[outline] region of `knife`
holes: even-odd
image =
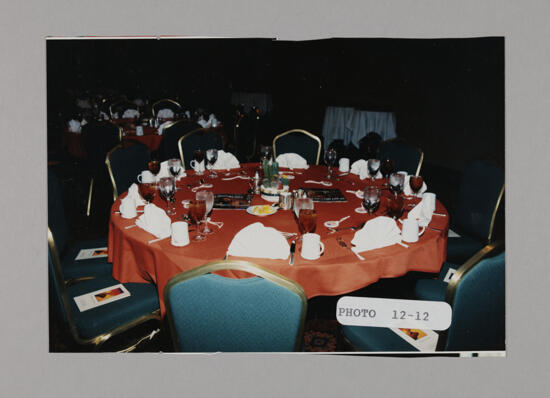
[[[294,261],[294,256],[296,244],[296,241],[292,241],[290,249],[290,257],[289,264],[292,265],[293,265]]]

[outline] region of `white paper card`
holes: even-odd
[[[107,257],[107,247],[101,247],[103,248],[98,248],[82,249],[75,258],[75,260],[81,260],[94,258],[98,258]]]
[[[449,268],[446,275],[445,276],[443,282],[448,283],[452,277],[456,272],[456,269],[450,268]]]
[[[453,231],[454,230],[449,229],[448,233],[448,237],[452,237],[450,238],[457,237],[461,237],[460,235]]]
[[[410,344],[422,352],[427,351],[435,351],[439,335],[432,330],[427,329],[423,330],[417,329],[410,329],[390,328],[391,330]]]
[[[81,312],[106,304],[125,298],[130,296],[130,292],[125,288],[123,284],[118,284],[112,286],[100,289],[80,296],[74,297],[75,302],[78,308]]]

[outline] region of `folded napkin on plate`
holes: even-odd
[[[394,219],[384,216],[380,216],[366,222],[362,229],[356,232],[351,242],[355,246],[353,250],[356,252],[361,252],[365,251],[393,245],[401,241],[401,232]]]
[[[197,121],[198,124],[203,128],[207,128],[208,124],[208,122],[201,116]]]
[[[171,220],[164,210],[153,204],[147,204],[144,208],[144,213],[135,221],[136,225],[152,234],[157,238],[168,238],[171,234]]]
[[[157,114],[157,117],[163,119],[173,119],[175,115],[174,116],[174,112],[170,109],[166,108],[159,110]]]
[[[422,227],[428,226],[431,220],[433,213],[433,209],[428,204],[426,200],[422,199],[414,208],[409,211],[407,218],[414,219],[418,219],[419,226]]]
[[[155,179],[159,182],[160,178],[167,177],[171,177],[172,175],[169,170],[168,161],[162,161],[161,164],[160,170]],[[179,181],[181,178],[186,176],[186,174],[182,167],[177,179],[175,180]]]
[[[408,175],[405,177],[403,190],[404,195],[409,196],[410,196],[414,194],[411,189],[409,181],[411,176],[409,175]],[[423,182],[423,184],[421,188],[418,193],[419,194],[426,192],[427,188],[427,186],[425,182]]]
[[[361,159],[356,161],[351,165],[350,173],[353,174],[359,175],[361,180],[362,180],[371,176],[370,175],[368,168],[368,163],[365,159]],[[382,174],[378,171],[375,177],[376,178],[382,178]]]
[[[216,163],[212,167],[216,170],[227,170],[241,167],[240,166],[239,161],[232,153],[223,151],[224,150],[218,150],[218,157]]]
[[[129,188],[127,197],[132,197],[136,205],[137,206],[141,205],[145,205],[146,203],[141,197],[139,193],[138,187],[134,182]]]
[[[164,128],[165,128],[169,125],[173,123],[173,121],[165,121],[167,122],[163,122],[158,128],[157,133],[158,135],[162,135]]]
[[[121,204],[120,205],[119,210],[121,214],[124,218],[129,218],[130,215],[134,215],[135,217],[136,203],[132,196],[127,196],[121,200]]]
[[[305,169],[309,168],[306,160],[298,154],[294,153],[285,153],[277,156],[276,160],[280,167],[284,167],[292,169]]]
[[[122,117],[123,119],[130,118],[135,118],[140,116],[140,114],[137,110],[133,109],[126,109],[123,114]]]
[[[234,237],[227,251],[228,255],[243,257],[248,257],[274,259],[287,259],[290,253],[290,248],[287,241],[280,232],[275,229],[270,227],[265,227],[262,223],[258,222],[249,225],[239,231]]]
[[[78,121],[74,119],[68,121],[68,128],[69,132],[77,133],[81,133],[81,123]]]

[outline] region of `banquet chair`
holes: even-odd
[[[379,159],[380,146],[382,141],[382,137],[378,133],[374,132],[370,132],[364,136],[359,142],[359,150],[363,159]]]
[[[201,126],[197,123],[185,120],[179,120],[167,125],[163,130],[161,142],[159,146],[160,159],[166,160],[180,157],[180,153],[178,149],[178,140],[190,132],[201,128]]]
[[[117,199],[120,194],[128,190],[131,185],[135,182],[138,175],[141,171],[146,170],[150,159],[150,152],[146,145],[139,142],[128,140],[116,146],[110,151],[106,155],[105,161],[112,185],[113,193],[113,202]]]
[[[186,352],[287,352],[300,350],[302,346],[304,322],[307,310],[307,299],[301,286],[295,282],[258,265],[243,261],[216,261],[177,275],[170,279],[164,290],[164,296],[168,320],[175,350]],[[243,279],[228,278],[212,273],[220,270],[244,271],[255,276]]]
[[[291,129],[276,136],[273,140],[273,155],[275,159],[279,154],[290,153],[296,153],[305,158],[309,165],[318,165],[319,163],[321,150],[321,142],[320,138],[305,130],[297,129]]]
[[[505,188],[504,173],[498,168],[490,164],[480,161],[473,161],[466,166],[461,179],[457,210],[451,217],[451,229],[461,237],[449,237],[447,247],[447,262],[462,263],[485,245],[493,240],[495,221],[499,207],[503,197]]]
[[[174,100],[165,98],[155,102],[152,106],[152,113],[153,117],[156,117],[159,110],[164,109],[171,109],[174,113],[174,115],[177,115],[182,109],[181,105],[176,101]]]
[[[114,336],[152,320],[160,320],[160,310],[157,291],[154,285],[146,283],[126,283],[122,285],[130,292],[129,296],[110,303],[98,306],[81,312],[73,298],[89,293],[114,286],[121,283],[110,276],[103,276],[73,284],[66,283],[55,243],[50,230],[48,228],[48,250],[49,284],[53,315],[67,325],[72,336],[77,343],[84,345],[90,344],[97,348]],[[137,344],[133,344],[123,349],[127,352],[135,348]],[[148,336],[152,337],[154,333],[148,332]]]
[[[48,169],[48,226],[56,240],[59,251],[60,266],[67,281],[75,281],[84,278],[91,278],[104,275],[110,275],[112,272],[112,266],[107,262],[105,257],[88,259],[74,260],[82,249],[107,248],[107,241],[106,237],[96,239],[84,240],[78,240],[72,239],[65,213],[61,188],[59,180],[53,171]]]
[[[399,140],[395,139],[393,140],[389,140],[381,143],[379,149],[379,158],[384,159],[388,158],[393,160],[395,163],[395,171],[405,171],[409,174],[414,175],[419,175],[422,165],[424,157],[424,153],[420,149]]]
[[[185,169],[190,169],[190,163],[193,158],[194,150],[201,149],[205,151],[209,149],[223,149],[223,141],[222,137],[218,131],[203,128],[199,128],[189,132],[178,139],[178,148],[182,165],[184,165]]]
[[[96,184],[106,177],[105,170],[103,165],[106,154],[110,150],[122,140],[122,128],[110,122],[91,121],[82,128],[82,139],[86,153],[88,166],[90,177],[86,214],[89,218],[91,210],[94,182]]]
[[[502,246],[499,244],[486,247],[461,266],[451,278],[449,283],[445,290],[444,300],[452,307],[452,317],[450,327],[445,331],[440,331],[435,351],[492,351],[505,349],[505,252],[494,255]],[[343,326],[343,331],[346,339],[357,351],[419,351],[388,328],[352,326]]]
[[[140,109],[141,108],[132,102],[125,99],[121,100],[117,101],[110,104],[109,108],[109,112],[111,119],[116,119],[115,117],[116,115],[120,119],[125,111],[129,109],[134,109],[138,111],[139,113]]]

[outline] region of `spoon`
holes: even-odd
[[[346,216],[337,221],[327,221],[324,223],[325,227],[330,228],[337,228],[341,222],[342,222],[350,217],[349,215],[347,216]]]

